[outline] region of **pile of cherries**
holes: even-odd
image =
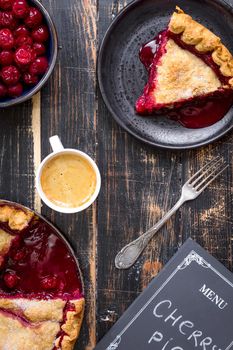
[[[29,6],[26,0],[0,0],[0,99],[8,97],[17,97],[22,95],[24,89],[37,84],[41,77],[48,70],[48,60],[46,56],[46,47],[49,37],[49,31],[47,26],[43,20],[43,16],[39,9],[35,7]]]

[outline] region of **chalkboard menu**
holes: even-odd
[[[221,264],[190,238],[159,274],[129,308],[97,346],[94,350],[193,350],[226,350],[233,349],[233,275]]]

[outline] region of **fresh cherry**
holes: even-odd
[[[32,49],[31,47],[25,45],[19,48],[15,51],[15,62],[19,65],[27,65],[32,62],[33,59],[35,59],[35,54]]]
[[[13,55],[12,51],[6,50],[2,50],[4,51],[0,52],[0,64],[3,66],[11,65],[13,61],[14,58]]]
[[[24,79],[25,84],[29,85],[33,85],[37,84],[39,80],[38,76],[30,74],[29,72],[25,72],[23,76],[23,81]]]
[[[43,43],[38,43],[37,42],[33,43],[33,46],[32,46],[37,56],[41,56],[45,54],[46,50],[46,49]]]
[[[9,29],[5,28],[7,29],[1,29],[0,32],[0,47],[3,49],[11,49],[14,45],[14,38],[12,33]]]
[[[25,20],[25,24],[30,28],[34,28],[40,25],[43,19],[43,17],[41,13],[38,9],[34,7],[30,7],[29,9],[29,13]]]
[[[1,75],[3,82],[7,84],[8,85],[14,85],[18,82],[20,78],[20,74],[18,69],[15,66],[11,65],[2,68]]]
[[[25,45],[31,46],[33,43],[33,42],[32,38],[28,35],[22,35],[18,36],[15,40],[15,46],[18,47]]]
[[[11,85],[8,89],[8,95],[11,97],[15,97],[13,98],[21,96],[23,92],[23,85],[20,83],[17,84],[12,86]]]
[[[17,284],[19,280],[19,278],[15,272],[11,271],[5,273],[3,278],[5,283],[7,287],[11,289],[15,287]]]
[[[0,12],[0,27],[4,28],[8,28],[12,30],[14,30],[17,26],[18,22],[17,21],[14,17],[12,13],[13,12],[9,12],[5,11],[7,12]]]
[[[18,26],[14,32],[15,37],[22,36],[29,36],[29,32],[25,25],[22,25]]]
[[[36,58],[34,62],[32,62],[29,68],[29,72],[33,75],[41,75],[45,73],[48,67],[48,61],[46,57],[43,56],[41,57]]]
[[[16,0],[13,5],[12,11],[15,17],[18,18],[24,18],[28,15],[29,11],[29,8],[25,0]]]
[[[33,29],[32,35],[32,39],[33,37],[34,41],[39,42],[43,42],[47,41],[49,37],[49,33],[48,29],[46,25],[42,25],[40,26],[34,30]]]
[[[10,10],[12,7],[12,3],[13,5],[14,0],[0,0],[0,8],[4,10]]]
[[[58,281],[56,276],[50,276],[43,278],[41,282],[42,288],[46,290],[50,290],[55,289],[58,285]]]

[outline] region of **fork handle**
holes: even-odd
[[[146,232],[138,238],[127,245],[117,254],[115,260],[115,264],[116,268],[121,269],[127,269],[131,267],[137,260],[149,242],[152,238],[158,231],[167,221],[181,206],[186,200],[182,197],[181,197],[175,205],[166,213],[164,217]]]

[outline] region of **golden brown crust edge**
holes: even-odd
[[[178,7],[176,7],[176,12],[174,12],[171,18],[169,25],[169,29],[172,33],[177,34],[181,34],[181,40],[185,43],[190,45],[194,45],[197,51],[204,53],[205,52],[212,52],[212,58],[214,62],[218,65],[223,76],[229,77],[229,84],[233,89],[233,56],[226,47],[222,44],[221,39],[205,27],[199,23],[192,19],[192,17],[186,14]]]
[[[1,205],[0,208],[0,222],[6,222],[12,230],[16,230],[20,231],[27,227],[34,215],[34,213],[28,210],[23,210],[19,208],[8,205]]]
[[[61,342],[60,337],[56,339],[55,345],[60,348],[58,349],[65,350],[72,350],[79,335],[81,327],[84,314],[84,311],[85,301],[83,297],[82,299],[70,301],[75,306],[75,310],[73,311],[68,311],[66,317],[66,321],[61,327],[61,329],[65,332],[65,336],[63,337]]]

